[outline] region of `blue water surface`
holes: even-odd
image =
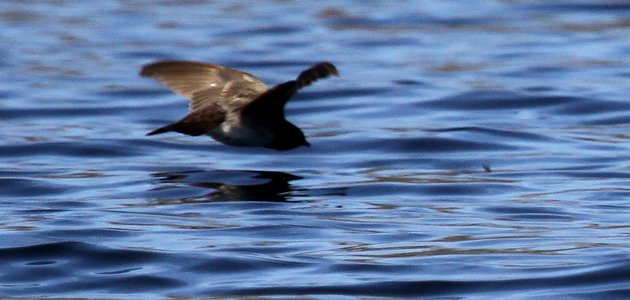
[[[0,120],[3,129],[0,138],[0,297],[140,298],[250,296],[337,298],[385,297],[471,299],[630,299],[630,33],[630,5],[625,1],[436,1],[153,1],[7,0],[0,2]],[[255,74],[270,85],[292,79],[311,64],[325,60],[335,63],[342,77],[322,80],[300,92],[287,106],[287,118],[303,129],[312,145],[286,152],[225,146],[208,138],[169,134],[147,137],[145,133],[185,116],[188,104],[157,82],[137,76],[142,65],[161,59],[184,59],[225,65]]]

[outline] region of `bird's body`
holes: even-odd
[[[140,72],[141,76],[151,77],[158,80],[175,92],[189,99],[191,112],[179,121],[157,129],[146,135],[152,135],[173,131],[194,136],[207,135],[222,143],[235,146],[254,147],[263,147],[279,150],[286,150],[309,145],[300,129],[285,119],[284,108],[287,101],[300,89],[319,79],[339,74],[333,64],[325,62],[319,63],[304,71],[295,79],[275,86],[269,89],[264,83],[252,75],[241,71],[217,65],[185,61],[163,61],[144,66]]]

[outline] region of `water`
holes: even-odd
[[[3,127],[0,142],[0,296],[137,298],[218,296],[359,297],[363,296],[488,299],[630,298],[630,188],[629,82],[630,6],[624,1],[475,1],[462,2],[420,1],[376,2],[338,1],[260,1],[254,6],[226,1],[3,1],[0,5],[0,121]],[[185,59],[219,63],[254,73],[270,85],[290,79],[320,59],[335,62],[342,77],[324,80],[298,94],[287,106],[288,119],[302,127],[313,147],[284,152],[227,147],[212,140],[172,134],[145,138],[145,133],[184,116],[187,103],[154,81],[137,76],[141,65],[161,59]]]

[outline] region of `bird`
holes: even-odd
[[[149,132],[147,136],[173,132],[194,136],[208,135],[217,141],[227,145],[245,147],[262,147],[280,151],[290,150],[302,146],[310,147],[310,145],[301,129],[285,119],[284,106],[296,92],[318,80],[331,76],[340,76],[337,69],[331,62],[320,62],[301,72],[296,79],[287,81],[269,88],[259,79],[248,73],[221,65],[179,60],[166,60],[143,65],[139,76],[156,79],[171,90],[189,100],[190,113],[178,121]]]

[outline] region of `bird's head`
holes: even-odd
[[[310,145],[306,140],[303,132],[299,128],[292,124],[287,122],[278,129],[274,141],[265,146],[265,147],[273,149],[280,151],[284,151],[292,149],[297,147],[304,146],[309,147]]]

